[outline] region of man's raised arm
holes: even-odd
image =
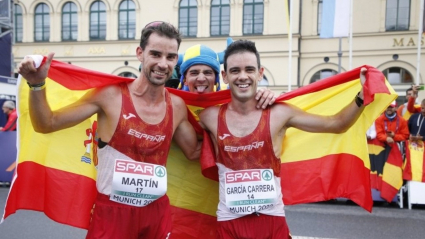
[[[93,92],[88,93],[78,101],[68,106],[53,112],[50,107],[46,95],[46,82],[45,82],[54,54],[55,53],[48,53],[46,62],[37,68],[34,59],[28,56],[23,59],[19,65],[18,71],[27,82],[30,88],[29,101],[29,111],[32,124],[35,131],[42,133],[47,133],[73,126],[88,118],[98,111],[99,108],[94,104],[90,103]]]

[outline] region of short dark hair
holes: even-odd
[[[411,87],[406,90],[406,94],[407,96],[409,91],[413,91],[413,88]]]
[[[178,48],[179,48],[181,41],[181,36],[179,32],[174,26],[169,23],[163,22],[154,22],[146,25],[142,31],[141,34],[140,46],[144,51],[148,43],[149,38],[152,33],[156,33],[160,36],[165,36],[169,38],[170,39],[176,39],[178,44]]]
[[[225,52],[224,59],[224,70],[227,71],[227,59],[230,55],[240,53],[246,52],[250,52],[255,54],[257,59],[257,64],[258,70],[261,66],[260,62],[260,58],[259,53],[257,50],[254,42],[247,40],[237,40],[230,44],[227,48]]]

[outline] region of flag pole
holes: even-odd
[[[287,91],[290,92],[291,90],[291,81],[292,75],[291,77],[292,69],[292,14],[292,9],[293,7],[292,0],[290,0],[289,3],[289,22],[288,45],[289,51],[288,58],[289,56],[288,63],[288,87]]]
[[[341,73],[341,66],[342,50],[342,39],[343,38],[339,37],[339,49],[337,54],[338,56],[338,73]]]
[[[420,6],[420,10],[419,25],[418,29],[417,54],[417,61],[416,80],[416,85],[419,85],[420,70],[421,52],[421,37],[423,29],[424,8],[424,4],[425,0],[421,0]]]
[[[353,69],[352,68],[352,49],[353,31],[353,27],[352,29],[353,21],[353,0],[350,0],[350,4],[349,23],[349,70]]]

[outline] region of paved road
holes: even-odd
[[[0,226],[0,238],[3,239],[81,239],[85,238],[86,230],[79,229],[54,222],[42,213],[34,211],[24,210],[19,210],[14,214],[9,216]],[[0,204],[2,208],[0,214],[3,214],[3,209],[6,201],[9,188],[4,187],[0,187]]]
[[[369,213],[357,206],[348,204],[345,202],[340,201],[331,203],[319,203],[290,206],[286,207],[287,220],[291,231],[295,239],[398,239],[421,239],[425,238],[425,207],[414,206],[414,210],[400,209],[396,205],[374,206],[373,213]],[[0,226],[0,239],[80,239],[85,238],[86,231],[57,223],[46,217],[43,213],[24,210],[19,210],[17,213],[10,216]],[[0,187],[0,205],[4,205],[6,201],[8,190],[6,187]]]
[[[421,239],[425,238],[425,207],[414,206],[413,210],[401,209],[396,205],[382,205],[382,203],[376,203],[371,214],[358,206],[339,201],[332,203],[319,203],[290,206],[286,206],[286,212],[288,224],[291,231],[294,235],[300,236],[325,238],[348,239]]]

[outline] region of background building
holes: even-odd
[[[0,0],[0,107],[3,106],[4,101],[9,100],[15,100],[16,84],[16,80],[13,76],[12,59],[12,54],[11,56],[12,48],[12,30],[13,26],[12,21],[12,11],[13,1],[9,0]],[[7,120],[7,116],[0,109],[0,126],[4,126]]]
[[[288,84],[294,89],[337,73],[339,38],[323,39],[319,38],[323,0],[154,0],[14,0],[13,15],[15,44],[13,50],[15,65],[27,54],[40,54],[45,55],[49,52],[55,52],[55,59],[94,70],[118,75],[131,76],[138,75],[139,63],[135,56],[135,50],[139,43],[141,30],[147,23],[158,20],[169,22],[179,28],[184,37],[180,49],[181,53],[194,44],[205,44],[217,51],[223,51],[226,47],[226,40],[229,35],[234,39],[249,39],[255,41],[260,54],[266,77],[261,83],[277,93],[288,90]],[[425,67],[417,69],[417,48],[420,43],[422,50],[421,58],[425,63],[424,38],[417,42],[420,16],[420,0],[354,0],[353,8],[352,68],[367,64],[375,67],[383,72],[400,96],[405,96],[405,90],[417,81],[415,72],[420,71],[418,82],[424,84]],[[341,40],[341,72],[349,70],[349,43],[347,37]],[[292,2],[292,34],[289,34],[288,13],[288,2]],[[290,53],[288,35],[292,35],[292,48]],[[288,71],[292,77],[288,81]]]

